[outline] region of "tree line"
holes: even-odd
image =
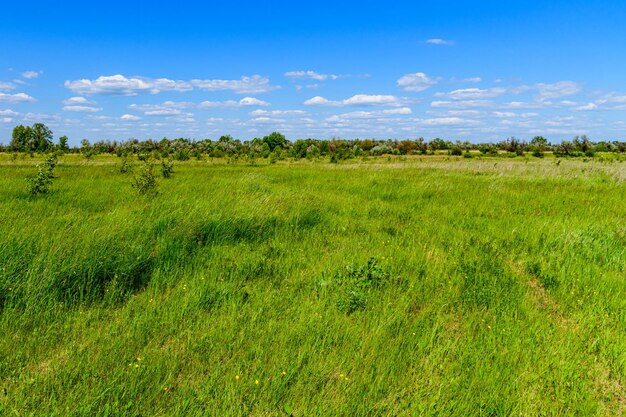
[[[472,143],[468,141],[452,141],[439,138],[429,141],[419,138],[413,140],[337,139],[326,140],[314,139],[299,139],[291,142],[279,132],[274,132],[266,136],[248,141],[241,141],[229,135],[222,136],[216,140],[205,139],[195,140],[184,138],[153,140],[98,141],[93,143],[86,139],[82,140],[80,146],[69,147],[67,136],[61,136],[56,144],[53,141],[53,133],[45,124],[36,123],[31,126],[18,125],[13,130],[12,138],[9,145],[0,145],[0,152],[47,153],[51,152],[80,153],[88,157],[99,154],[114,154],[121,156],[136,154],[141,157],[149,155],[180,160],[184,160],[206,156],[218,158],[225,157],[270,158],[274,159],[293,158],[313,158],[330,157],[331,161],[342,160],[365,156],[394,155],[423,155],[446,153],[452,155],[471,155],[471,152],[479,152],[484,155],[524,155],[528,153],[540,158],[547,152],[551,152],[558,156],[592,156],[597,152],[609,152],[626,153],[626,141],[593,141],[585,135],[575,137],[570,141],[563,141],[557,144],[552,144],[544,137],[538,135],[528,142],[512,137],[496,143]]]

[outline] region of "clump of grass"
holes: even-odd
[[[37,175],[35,177],[27,179],[28,187],[28,192],[32,195],[46,194],[50,192],[50,187],[54,178],[54,169],[57,164],[57,159],[56,155],[51,155],[42,163],[37,165],[38,171]]]
[[[338,294],[336,302],[336,306],[339,311],[349,315],[355,312],[365,310],[373,291],[381,287],[389,278],[389,274],[386,272],[375,258],[370,258],[366,264],[361,266],[352,266],[347,268],[336,276],[335,279]]]

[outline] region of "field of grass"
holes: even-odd
[[[27,195],[25,178],[35,174],[35,160],[0,155],[0,415],[14,416],[208,416],[564,416],[626,416],[626,162],[539,159],[383,158],[337,164],[282,161],[275,165],[192,161],[176,164],[171,179],[160,178],[157,197],[139,197],[131,185],[134,173],[119,174],[119,158],[99,155],[88,162],[76,156],[60,157],[51,194],[35,197]]]

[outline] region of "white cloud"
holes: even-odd
[[[446,108],[463,109],[484,107],[488,107],[495,106],[494,102],[487,100],[461,100],[457,101],[434,101],[431,103],[431,107],[438,108]]]
[[[367,106],[378,105],[397,106],[401,106],[406,100],[397,97],[392,95],[374,95],[358,94],[341,101],[331,101],[323,97],[319,96],[314,97],[304,102],[305,105],[314,105],[337,106]]]
[[[10,94],[0,93],[0,102],[10,102],[14,103],[21,102],[34,102],[35,100],[34,98],[24,93]]]
[[[95,107],[91,106],[75,105],[67,105],[63,107],[64,112],[65,111],[80,112],[92,112],[90,113],[102,111],[102,108]]]
[[[310,99],[309,99],[304,102],[305,105],[337,105],[340,103],[338,102],[332,102],[325,98],[320,96],[316,96]]]
[[[274,110],[270,111],[257,109],[248,113],[252,116],[288,116],[307,115],[308,112],[300,110]]]
[[[494,111],[493,114],[495,117],[502,118],[509,118],[516,117],[516,113],[510,112],[506,112]]]
[[[574,108],[574,110],[579,111],[606,110],[626,110],[626,95],[613,92],[611,92],[592,102]]]
[[[133,104],[129,105],[129,109],[142,112],[146,115],[151,116],[177,116],[185,114],[181,110],[192,106],[194,103],[186,102],[179,102],[167,101],[161,104]]]
[[[43,72],[44,71],[26,71],[21,74],[23,78],[30,79],[34,79],[39,77]]]
[[[94,104],[94,102],[90,101],[83,97],[72,97],[63,101],[63,104],[68,105],[77,105],[90,104]]]
[[[442,38],[433,38],[426,40],[425,43],[435,45],[454,45],[454,41],[441,39]]]
[[[582,91],[582,85],[578,83],[570,81],[562,81],[552,84],[548,84],[540,83],[535,85],[535,87],[538,91],[539,99],[544,100],[554,99],[562,97],[576,94]]]
[[[286,72],[284,75],[289,78],[296,79],[310,79],[320,81],[324,81],[329,79],[334,80],[341,78],[346,76],[331,74],[321,74],[317,72],[309,70],[310,71],[294,71]]]
[[[262,124],[277,123],[283,123],[287,120],[278,118],[262,117],[257,117],[251,120],[252,123]]]
[[[580,106],[575,108],[575,110],[580,111],[586,111],[595,110],[599,108],[598,104],[594,103],[588,103],[588,104]]]
[[[264,93],[276,89],[276,87],[270,86],[270,81],[268,78],[257,75],[251,76],[244,76],[237,80],[203,80],[195,79],[190,81],[191,85],[199,89],[207,91],[224,91],[229,90],[239,94],[251,94]]]
[[[392,95],[375,95],[357,94],[347,99],[342,102],[346,105],[399,105],[400,101],[398,98]]]
[[[4,110],[0,110],[0,116],[10,116],[14,117],[19,115],[20,114],[10,109],[6,109]]]
[[[133,115],[129,114],[125,114],[121,116],[120,119],[124,121],[136,121],[141,119],[140,117]]]
[[[174,91],[183,92],[192,90],[193,88],[189,82],[172,80],[164,78],[155,79],[144,77],[132,77],[128,78],[122,75],[119,74],[110,76],[101,76],[94,80],[83,79],[72,81],[67,81],[64,83],[65,87],[78,94],[104,94],[133,96],[142,93],[156,94],[165,91]]]
[[[408,115],[412,114],[411,108],[406,107],[402,107],[395,109],[390,109],[379,111],[359,111],[340,114],[332,116],[326,119],[327,121],[332,122],[343,122],[347,119],[378,119],[385,118],[389,116],[398,115]]]
[[[5,91],[14,90],[16,87],[13,83],[7,82],[0,82],[0,91]]]
[[[238,108],[242,107],[263,106],[267,106],[271,103],[251,97],[246,97],[238,101],[234,100],[218,101],[205,101],[198,104],[198,108]]]
[[[496,97],[507,93],[507,90],[504,88],[496,88],[487,89],[473,88],[460,89],[452,91],[448,93],[437,93],[436,96],[445,96],[451,99],[456,100],[470,100],[490,98]]]
[[[421,72],[416,72],[418,73],[407,74],[397,80],[397,86],[401,88],[406,91],[415,92],[420,92],[425,90],[437,84],[437,80],[429,78],[425,73]]]
[[[479,83],[483,80],[482,79],[481,77],[469,77],[471,78],[466,78],[461,80],[462,82],[471,83]]]
[[[420,124],[428,126],[454,125],[463,124],[476,124],[476,122],[461,118],[457,117],[442,117],[440,118],[435,118],[420,120]]]

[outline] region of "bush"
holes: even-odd
[[[49,188],[54,178],[54,169],[57,163],[56,155],[51,155],[42,163],[37,165],[38,171],[37,175],[33,178],[27,179],[28,185],[28,190],[31,195],[45,194],[49,192]]]
[[[173,172],[173,164],[172,162],[163,160],[161,163],[161,172],[163,177],[166,178],[170,178]]]
[[[142,168],[140,172],[133,179],[132,185],[137,191],[141,195],[156,196],[158,193],[158,189],[157,191],[158,184],[155,177],[153,173],[153,165],[147,162]]]
[[[122,157],[122,158],[119,169],[119,173],[123,174],[127,173],[131,171],[132,167],[127,157]]]
[[[455,146],[449,151],[449,155],[455,156],[459,156],[463,155],[463,152],[461,148],[457,146]]]

